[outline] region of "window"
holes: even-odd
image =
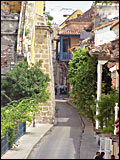
[[[67,52],[68,50],[68,39],[63,39],[63,52]]]

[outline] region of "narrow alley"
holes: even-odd
[[[119,1],[68,1],[40,1],[1,1],[1,159],[119,159]]]
[[[89,153],[90,150],[84,148],[84,142],[82,147],[82,136],[84,131],[84,127],[83,122],[78,114],[75,109],[70,106],[65,100],[57,100],[56,105],[56,125],[48,132],[46,136],[42,138],[40,142],[37,143],[37,144],[32,151],[28,158],[29,159],[82,159],[82,157],[83,156],[87,155],[83,158],[89,159],[90,158],[92,159],[94,155],[97,150],[98,149],[96,144],[95,143],[96,146],[90,146],[93,147],[93,152],[91,153]],[[95,137],[92,145],[94,145]],[[87,153],[92,157],[88,157]],[[83,155],[83,149],[85,155]]]

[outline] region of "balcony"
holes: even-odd
[[[73,55],[69,52],[62,52],[60,55],[60,56],[59,60],[62,61],[68,61],[72,59]]]

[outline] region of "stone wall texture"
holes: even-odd
[[[18,23],[19,19],[18,21],[18,15],[14,14],[9,14],[6,12],[2,10],[0,11],[2,11],[1,18],[1,75],[5,75],[5,73],[11,70],[14,65],[17,61],[16,49],[17,45],[17,35]]]
[[[95,22],[94,26],[95,28],[108,23],[114,19],[112,18],[119,17],[119,6],[117,5],[112,6],[108,5],[110,6],[101,6],[103,7],[97,6],[96,11]]]
[[[54,122],[55,106],[55,94],[54,87],[53,68],[52,49],[51,35],[51,31],[49,26],[47,26],[47,19],[44,14],[43,16],[36,13],[35,12],[35,1],[27,1],[26,11],[25,16],[25,23],[26,27],[29,31],[29,34],[25,37],[24,41],[24,45],[29,56],[30,62],[35,63],[39,61],[40,60],[42,60],[42,68],[41,68],[44,73],[49,75],[50,80],[48,88],[47,89],[49,93],[50,91],[50,97],[48,101],[44,104],[40,104],[37,106],[41,108],[41,112],[40,113],[36,115],[36,121],[39,123],[52,123]]]
[[[54,87],[53,70],[52,53],[51,43],[51,39],[49,27],[45,26],[36,26],[35,31],[35,63],[39,61],[40,59],[42,62],[42,71],[46,74],[48,74],[50,79],[51,79],[48,87],[48,91],[50,91],[50,99],[46,102],[48,103],[41,105],[42,109],[40,113],[37,117],[37,120],[40,122],[47,122],[52,123],[54,121],[55,105],[55,98]]]

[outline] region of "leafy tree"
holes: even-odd
[[[93,115],[94,117],[95,111],[95,104],[96,94],[96,90],[97,84],[96,86],[97,71],[96,66],[97,68],[97,59],[94,57],[90,57],[89,54],[86,53],[86,49],[80,47],[73,52],[72,51],[73,56],[72,60],[69,63],[69,67],[68,71],[69,81],[71,85],[72,90],[70,94],[73,99],[74,103],[78,106],[80,113],[82,113],[85,115],[87,115],[94,123]]]
[[[2,86],[1,84],[2,91],[2,96],[6,97],[8,101],[4,104],[5,106],[1,108],[1,138],[5,137],[6,132],[10,132],[9,140],[11,147],[14,142],[14,129],[20,122],[24,122],[29,121],[31,122],[35,114],[39,112],[41,108],[40,108],[39,104],[42,102],[46,102],[46,101],[49,97],[49,92],[45,89],[47,89],[48,83],[50,81],[49,77],[42,72],[40,68],[41,64],[40,60],[36,65],[32,64],[30,68],[28,64],[28,63],[23,61],[16,65],[13,69],[13,70],[6,73],[6,77],[2,78]]]
[[[12,99],[10,100],[17,100],[22,98],[31,97],[42,102],[43,101],[45,101],[48,97],[48,91],[46,91],[47,86],[50,79],[49,79],[48,75],[46,75],[42,72],[40,68],[41,64],[41,62],[39,62],[35,65],[32,64],[31,68],[29,68],[29,66],[27,62],[22,61],[17,65],[11,71],[6,73],[6,77],[3,78],[2,81],[1,87],[5,92],[8,97]]]
[[[51,29],[52,27],[51,21],[53,20],[53,17],[48,14],[45,15],[48,17],[48,24],[50,27]]]
[[[119,103],[119,94],[116,90],[112,89],[110,93],[106,95],[107,94],[102,94],[101,98],[98,102],[98,108],[99,114],[94,117],[98,119],[100,123],[100,127],[102,131],[102,132],[107,133],[105,132],[112,133],[113,133],[114,127],[114,116],[115,118],[114,109],[115,103]]]

